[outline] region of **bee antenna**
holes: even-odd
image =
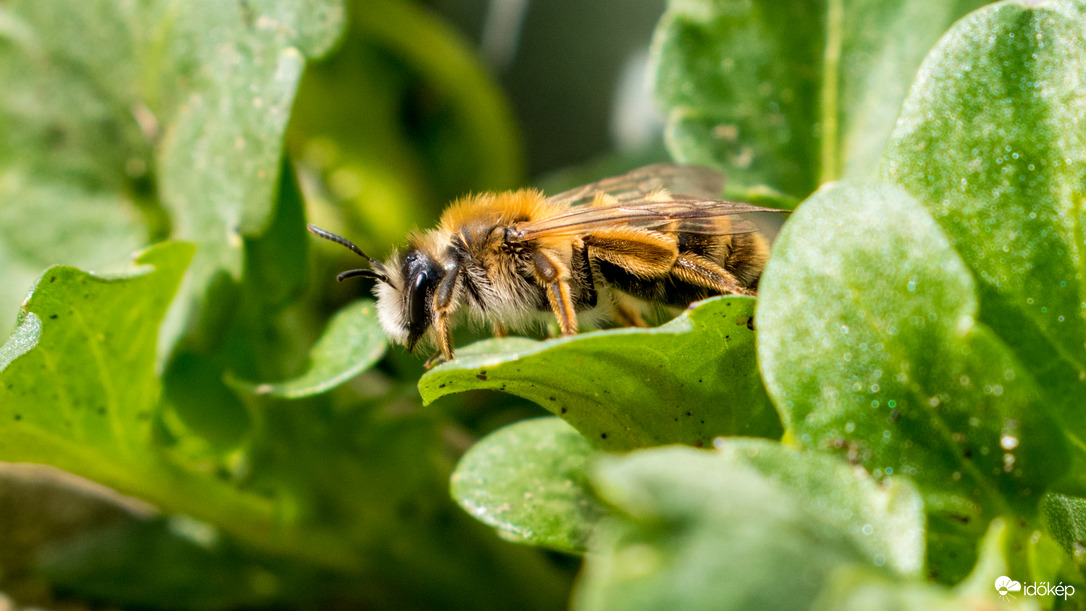
[[[356,269],[345,271],[337,275],[337,280],[341,282],[347,279],[355,277],[361,277],[370,278],[389,283],[389,279],[384,275],[369,269]]]
[[[345,271],[336,277],[340,281],[353,277],[366,277],[375,279],[390,284],[388,276],[383,272],[384,268],[383,264],[366,254],[352,242],[343,237],[327,231],[309,223],[306,227],[310,232],[324,239],[334,242],[343,246],[370,262],[374,270],[360,269]]]

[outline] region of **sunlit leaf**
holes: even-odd
[[[663,448],[639,451],[622,458],[603,460],[593,479],[601,496],[615,507],[615,516],[604,520],[591,547],[575,602],[579,609],[680,609],[806,608],[840,570],[861,567],[875,576],[903,578],[895,570],[898,560],[911,572],[919,566],[921,549],[915,545],[923,524],[915,493],[905,488],[883,489],[844,462],[829,457],[793,451],[776,443],[758,440],[734,441],[736,450],[722,453],[684,448]],[[893,540],[915,542],[895,551]]]
[[[1086,270],[1081,253],[1086,232],[1082,188],[1086,181],[1086,133],[1078,127],[1086,118],[1086,91],[1074,76],[1086,71],[1086,7],[1080,2],[1001,2],[969,16],[950,31],[928,57],[907,100],[883,164],[883,174],[912,192],[938,222],[976,280],[981,305],[976,317],[1000,336],[1037,381],[1047,399],[1040,405],[1058,419],[1072,444],[1075,467],[1069,470],[1068,490],[1086,495],[1086,429],[1081,398],[1086,392]]]
[[[300,398],[325,392],[345,382],[371,366],[384,354],[387,342],[377,319],[373,300],[361,300],[341,309],[329,322],[323,334],[310,352],[308,365],[303,373],[296,377],[282,382],[256,383],[230,378],[231,385],[248,393],[286,398]]]
[[[1032,512],[1047,484],[1058,478],[1066,467],[1066,451],[1055,428],[1039,408],[1040,395],[1031,375],[1011,351],[988,327],[977,321],[977,298],[972,277],[935,221],[920,204],[899,188],[834,186],[818,193],[799,208],[781,233],[761,284],[757,322],[760,329],[759,359],[769,391],[793,436],[807,447],[841,451],[876,474],[906,475],[918,482],[932,509],[975,529],[1004,511]],[[968,570],[968,559],[957,570]]]
[[[594,448],[585,438],[558,418],[547,418],[525,421],[503,428],[480,441],[460,460],[450,482],[453,498],[471,515],[495,528],[507,539],[570,551],[583,552],[593,528],[604,511],[587,486],[587,465]]]
[[[910,83],[927,50],[955,19],[986,2],[982,0],[961,0],[933,3],[898,0],[838,0],[818,3],[805,0],[672,0],[655,34],[654,92],[662,107],[668,111],[668,147],[677,160],[717,166],[727,171],[734,193],[763,185],[800,199],[824,182],[841,178],[871,178]]]
[[[707,445],[718,435],[776,436],[780,434],[779,421],[764,392],[754,359],[753,298],[727,297],[708,300],[663,326],[648,329],[630,328],[595,332],[539,342],[521,338],[486,340],[458,351],[455,359],[428,372],[418,384],[425,403],[448,394],[473,389],[499,389],[531,400],[565,420],[603,449],[622,449],[671,443]]]

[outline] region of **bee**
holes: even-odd
[[[761,213],[782,213],[775,209],[715,199],[723,192],[724,178],[717,172],[700,166],[657,164],[551,196],[530,189],[472,195],[457,199],[445,210],[436,228],[411,234],[405,251],[396,251],[383,263],[372,258],[347,239],[311,225],[308,230],[349,249],[369,262],[369,267],[341,272],[337,280],[361,276],[374,279],[379,322],[390,339],[413,350],[423,337],[433,341],[439,350],[426,364],[453,359],[452,327],[465,310],[472,318],[489,324],[495,335],[504,335],[507,329],[521,330],[553,316],[562,335],[575,334],[581,324],[610,322],[625,326],[646,326],[642,314],[656,306],[682,307],[713,295],[755,295],[759,278],[769,253],[767,233],[753,219]]]

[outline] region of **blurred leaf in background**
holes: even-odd
[[[646,2],[630,26],[612,18],[615,2],[586,3],[593,20],[566,8],[526,4],[525,39],[537,42],[511,50],[512,61],[547,67],[558,57],[552,41],[577,25],[599,35],[561,50],[564,61],[545,87],[526,90],[511,103],[478,55],[490,56],[490,43],[471,39],[485,28],[446,3],[253,0],[226,3],[147,0],[138,3],[9,1],[0,7],[0,261],[5,273],[0,306],[13,316],[37,277],[38,285],[0,359],[0,410],[7,415],[0,459],[48,461],[154,503],[158,511],[117,522],[87,522],[17,558],[0,557],[0,587],[49,605],[53,595],[119,606],[213,608],[247,605],[340,604],[408,608],[555,608],[566,598],[574,564],[496,540],[449,500],[447,487],[454,460],[476,435],[530,411],[524,401],[471,393],[422,410],[414,383],[422,369],[416,358],[397,350],[372,367],[385,348],[371,316],[331,315],[368,288],[331,282],[347,253],[318,248],[311,263],[307,219],[343,232],[380,257],[414,227],[428,225],[447,200],[466,192],[523,185],[526,175],[521,123],[551,152],[530,171],[552,170],[612,149],[606,133],[619,71],[631,49],[643,49],[660,7]],[[167,238],[191,243],[155,246],[135,270],[125,266],[131,252]],[[603,58],[587,78],[561,77],[592,55]],[[193,259],[169,311],[168,304],[191,246]],[[538,127],[535,117],[563,118],[563,128]],[[500,12],[495,2],[468,7],[467,13]],[[13,501],[21,525],[38,520]],[[444,12],[468,33],[457,33],[434,8]],[[530,79],[520,67],[504,76]]]
[[[826,181],[872,178],[909,87],[924,56],[951,23],[987,1],[967,0],[933,3],[904,0],[828,0],[814,3],[804,0],[672,0],[657,30],[653,47],[654,93],[667,114],[667,147],[677,161],[704,164],[724,169],[730,177],[729,191],[742,197],[768,189],[779,201],[796,203]]]

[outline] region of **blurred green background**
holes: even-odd
[[[239,14],[259,30],[268,16],[305,23],[289,2],[188,3],[167,1],[43,3],[0,0],[0,152],[0,313],[10,324],[42,270],[59,263],[106,274],[126,270],[132,251],[167,238],[196,242],[196,259],[160,337],[154,392],[162,391],[149,429],[137,428],[154,454],[250,496],[275,499],[276,533],[263,541],[246,514],[215,514],[213,495],[160,477],[120,476],[106,482],[152,505],[46,468],[5,463],[0,472],[0,590],[18,605],[165,608],[306,607],[370,608],[558,608],[564,606],[580,560],[501,541],[450,501],[448,475],[459,456],[478,437],[506,423],[542,413],[538,406],[499,393],[471,392],[422,408],[416,387],[423,358],[393,347],[376,367],[329,394],[297,401],[253,398],[225,380],[283,380],[305,367],[307,351],[334,312],[369,292],[368,282],[335,283],[335,272],[357,265],[352,254],[299,232],[307,220],[349,237],[380,259],[413,229],[429,227],[449,200],[469,192],[537,185],[556,189],[667,158],[644,72],[651,36],[664,0],[436,0],[348,0],[341,35],[327,50],[319,28],[335,32],[336,8],[313,17],[294,43],[309,57],[283,131],[288,162],[277,185],[267,177],[277,149],[276,132],[245,106],[231,107],[232,94],[262,111],[258,80],[262,47],[223,47],[224,24]],[[49,461],[97,479],[119,460],[92,447],[86,461]],[[281,54],[269,90],[290,104],[289,89],[276,90],[292,60]],[[246,165],[200,160],[229,147]],[[222,206],[245,180],[246,209]],[[250,155],[245,148],[253,134],[271,137]],[[256,209],[266,209],[269,192],[275,208],[263,227]],[[118,439],[91,440],[106,449]],[[236,69],[252,60],[253,74]]]

